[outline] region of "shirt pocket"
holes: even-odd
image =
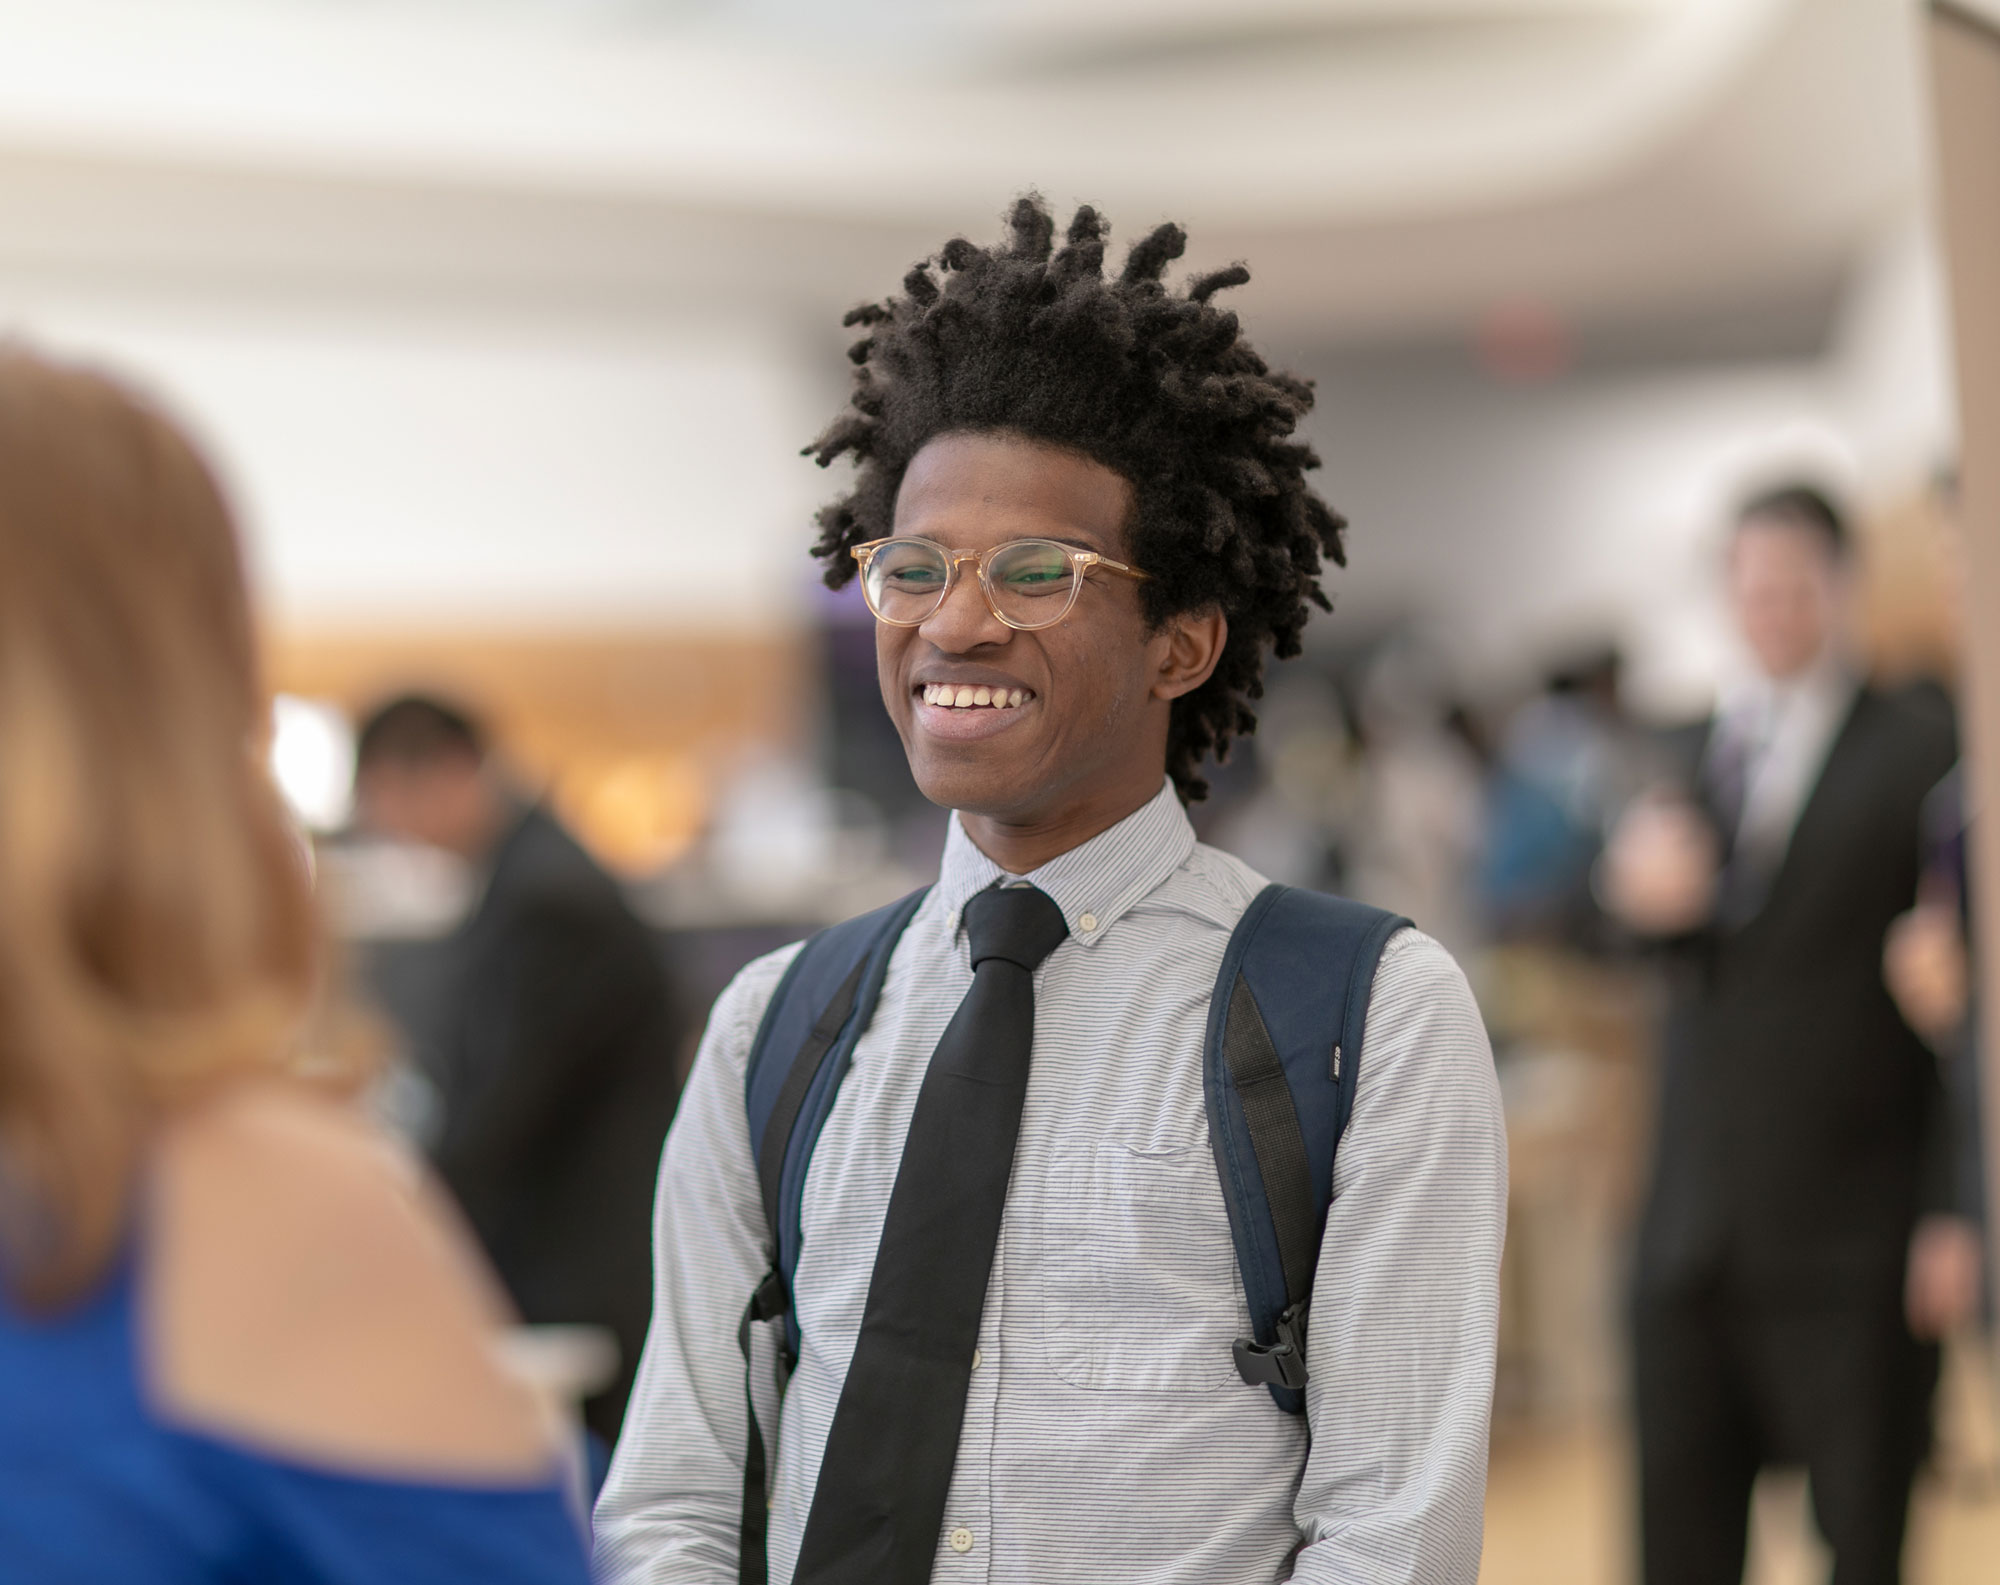
[[[1058,1378],[1078,1387],[1107,1391],[1210,1392],[1238,1382],[1231,1344],[1248,1326],[1212,1153],[1203,1145],[1161,1147],[1106,1143],[1055,1158],[1044,1212],[1043,1321],[1048,1362]]]

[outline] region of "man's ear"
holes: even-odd
[[[1211,676],[1222,655],[1228,632],[1227,620],[1218,606],[1173,615],[1164,625],[1163,635],[1168,642],[1151,691],[1154,698],[1170,701],[1198,689]]]

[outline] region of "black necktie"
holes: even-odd
[[[860,1335],[832,1423],[794,1577],[796,1585],[921,1585],[931,1577],[959,1440],[977,1336],[1018,1136],[1034,1029],[1033,971],[1068,934],[1061,911],[1046,894],[1030,886],[977,893],[963,910],[975,977],[931,1059],[919,1093],[874,1263]]]

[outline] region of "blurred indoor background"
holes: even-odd
[[[1191,268],[1247,259],[1256,277],[1235,303],[1267,355],[1316,379],[1323,492],[1351,518],[1350,562],[1302,660],[1279,670],[1259,737],[1219,778],[1203,830],[1279,879],[1337,887],[1411,913],[1471,966],[1501,1058],[1515,1175],[1485,1578],[1549,1585],[1631,1579],[1633,1506],[1620,1302],[1647,1127],[1654,986],[1581,916],[1596,842],[1633,776],[1636,727],[1700,714],[1738,663],[1715,591],[1727,509],[1745,486],[1804,472],[1847,494],[1863,538],[1862,646],[1879,676],[1954,678],[1946,513],[1957,443],[1918,6],[1897,0],[653,0],[0,0],[0,329],[126,370],[162,394],[215,449],[249,525],[276,689],[278,774],[323,847],[357,972],[397,1029],[421,1029],[435,961],[471,894],[451,860],[346,839],[355,722],[392,691],[435,690],[483,715],[510,765],[632,889],[690,1016],[748,956],[909,888],[936,858],[944,818],[918,798],[878,704],[866,613],[816,586],[808,517],[834,485],[798,453],[845,397],[840,315],[960,230],[985,240],[1019,190],[1102,206],[1122,239],[1169,217],[1189,227]],[[1909,1576],[1920,1585],[2000,1580],[2000,1443],[1990,1365],[1969,1340],[1952,1351],[1940,1449],[1921,1488]],[[1759,1492],[1753,1549],[1758,1585],[1819,1578],[1800,1483],[1776,1477]],[[422,1131],[423,1055],[407,1034],[393,1112]]]

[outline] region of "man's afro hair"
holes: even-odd
[[[989,250],[957,238],[907,273],[901,295],[855,308],[843,321],[867,330],[848,354],[857,367],[850,404],[806,451],[824,467],[846,453],[859,464],[851,490],[817,515],[826,583],[839,589],[854,575],[851,547],[891,533],[895,498],[911,458],[935,436],[957,432],[1011,433],[1087,456],[1124,476],[1135,492],[1127,549],[1151,579],[1138,587],[1155,628],[1176,613],[1218,605],[1229,622],[1227,643],[1212,677],[1173,706],[1167,768],[1184,801],[1206,796],[1200,764],[1255,728],[1266,647],[1282,658],[1298,654],[1309,605],[1331,609],[1318,581],[1322,555],[1344,566],[1343,521],[1308,486],[1304,476],[1320,459],[1292,432],[1313,401],[1310,382],[1270,368],[1243,338],[1236,315],[1211,304],[1215,293],[1250,279],[1241,263],[1191,279],[1183,296],[1169,291],[1162,277],[1187,244],[1179,225],[1162,224],[1131,248],[1119,275],[1104,274],[1107,222],[1090,206],[1078,209],[1058,250],[1047,205],[1033,194],[1015,202],[1008,241]]]

